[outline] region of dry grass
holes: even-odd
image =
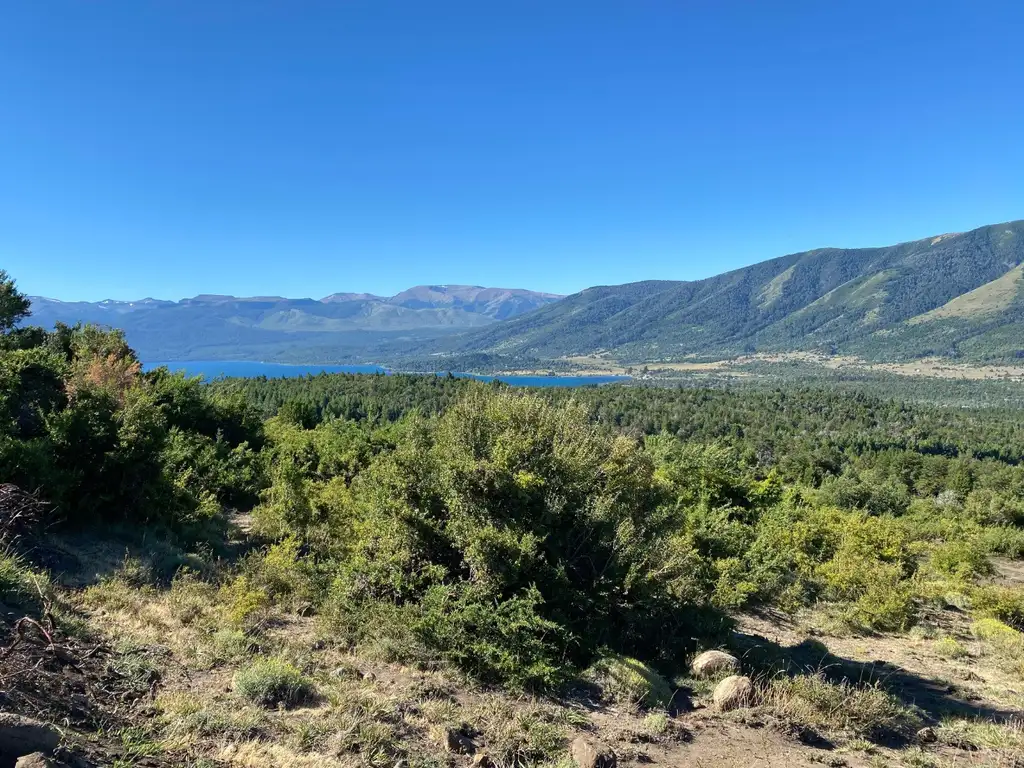
[[[944,722],[935,732],[940,743],[961,751],[972,753],[981,752],[979,763],[993,763],[1009,766],[1020,765],[1024,760],[1024,722],[1015,720],[1005,723],[997,723],[989,721],[958,719]],[[995,760],[989,760],[985,753],[991,753]]]
[[[832,683],[821,674],[792,677],[780,677],[770,680],[759,688],[760,706],[775,715],[794,724],[860,736],[877,737],[895,733],[906,734],[923,724],[919,714],[876,685],[854,685],[848,682]]]
[[[1024,265],[1018,265],[1000,277],[969,292],[956,297],[946,304],[908,321],[909,324],[917,324],[933,320],[961,317],[976,317],[999,313],[1008,307],[1014,300],[1018,293],[1021,279],[1024,274]]]
[[[701,739],[720,745],[727,735],[697,730],[696,745],[682,743],[690,717],[701,718],[700,712],[676,719],[659,710],[642,717],[624,702],[592,713],[576,705],[480,689],[445,669],[418,670],[384,653],[354,655],[318,633],[318,620],[280,613],[254,633],[232,626],[229,601],[222,590],[193,576],[176,579],[168,590],[138,585],[126,573],[85,591],[81,601],[97,626],[122,639],[124,648],[164,647],[164,655],[140,654],[138,675],[147,675],[150,662],[159,665],[164,687],[156,702],[159,716],[151,721],[151,738],[164,750],[238,766],[283,765],[316,768],[323,766],[440,766],[470,762],[468,757],[452,755],[445,750],[447,728],[467,732],[495,768],[550,767],[565,761],[568,743],[581,731],[612,744],[622,758],[649,756],[662,764],[679,764],[702,755]],[[892,752],[867,742],[895,732],[906,736],[922,724],[917,713],[878,687],[831,683],[822,674],[760,681],[759,711],[724,721],[712,718],[706,728],[735,728],[749,715],[819,730],[849,748],[857,744],[913,768],[942,764],[948,754],[1019,755],[1023,739],[1019,728],[972,721],[948,722],[938,729],[939,745]],[[264,656],[280,657],[316,684],[318,699],[294,709],[257,707],[231,685],[236,673]],[[1024,651],[1022,635],[1003,623],[984,618],[973,625],[978,642],[970,642],[972,668],[987,674],[986,660],[1013,658]],[[939,631],[916,631],[913,646],[933,666],[949,666],[948,659],[964,659],[966,627],[944,623]],[[887,656],[880,643],[908,645],[906,636],[883,638],[834,638],[835,644],[864,644],[864,653]],[[977,753],[965,752],[956,745],[972,744]],[[840,655],[855,656],[848,647]]]

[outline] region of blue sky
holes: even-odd
[[[1024,3],[977,0],[823,1],[633,0],[456,0],[245,0],[0,0],[0,263],[26,292],[68,299],[183,297],[202,292],[315,296],[350,290],[388,294],[419,283],[473,283],[568,293],[592,285],[656,278],[695,279],[782,254],[822,246],[879,245],[1024,217]]]

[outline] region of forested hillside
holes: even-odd
[[[680,764],[718,752],[716,738],[754,739],[765,754],[812,766],[824,740],[859,766],[883,759],[911,767],[955,758],[963,748],[996,765],[1024,748],[1014,724],[1024,672],[1024,595],[1014,577],[1024,550],[1024,420],[1019,409],[940,409],[822,388],[727,391],[630,387],[533,391],[445,376],[325,375],[289,380],[229,379],[206,384],[161,369],[145,373],[120,334],[91,327],[15,328],[30,307],[4,274],[0,277],[0,604],[0,668],[4,712],[35,719],[4,722],[61,765],[242,766],[468,765],[525,768],[570,760],[588,768],[586,748],[628,763]],[[771,640],[755,630],[772,616]]]
[[[870,359],[902,359],[933,355],[978,360],[1024,357],[1024,304],[1020,266],[1024,259],[1024,222],[1019,221],[882,248],[854,249],[825,248],[778,258],[697,282],[647,282],[587,289],[558,303],[451,341],[450,352],[485,352],[511,362],[606,352],[624,362],[672,361],[695,355],[714,358],[744,354],[801,350],[860,355]]]

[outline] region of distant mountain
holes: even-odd
[[[977,360],[1024,358],[1024,220],[880,248],[852,249],[826,248],[785,256],[706,279],[692,282],[653,281],[589,289],[510,320],[442,341],[442,349],[453,356],[488,355],[497,366],[601,353],[624,362],[650,362],[799,350],[860,355],[872,359],[902,359],[936,355]]]
[[[33,313],[26,322],[51,328],[55,323],[94,323],[121,328],[144,360],[247,359],[308,361],[315,360],[345,360],[381,345],[417,346],[423,340],[458,331],[489,325],[559,300],[558,295],[515,289],[433,285],[415,287],[389,298],[362,293],[336,293],[321,299],[289,299],[277,296],[243,297],[205,294],[176,302],[147,299],[133,301],[68,302],[42,297],[31,297]]]
[[[174,302],[145,299],[137,301],[65,302],[33,296],[31,323],[50,326],[55,322],[89,322],[121,327],[144,360],[251,359],[297,362],[382,361],[417,369],[501,369],[542,367],[562,370],[575,364],[564,358],[599,355],[624,363],[650,363],[797,351],[856,355],[876,361],[934,356],[975,361],[1024,359],[1024,220],[885,247],[858,249],[824,248],[780,257],[699,281],[653,281],[590,288],[566,298],[532,291],[452,285],[417,286],[388,298],[362,293],[334,293],[320,300],[206,295]]]

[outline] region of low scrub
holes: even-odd
[[[260,659],[237,672],[234,679],[234,686],[236,691],[254,704],[265,707],[282,706],[286,708],[298,706],[314,699],[317,693],[313,682],[292,665],[282,660],[274,658]]]
[[[922,725],[921,717],[917,712],[877,685],[856,686],[847,681],[831,682],[821,674],[775,678],[762,687],[760,695],[762,704],[775,714],[796,724],[876,738],[895,733],[906,734]]]

